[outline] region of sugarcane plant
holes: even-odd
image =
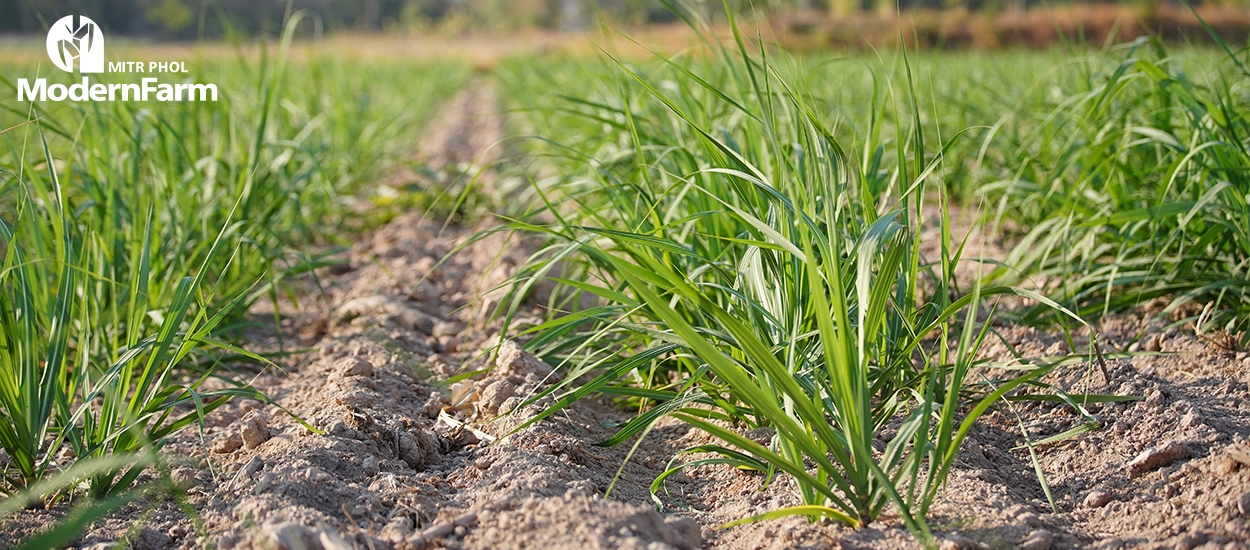
[[[972,424],[999,399],[1054,367],[1036,367],[1010,379],[987,381],[973,375],[994,309],[985,300],[1012,293],[1055,305],[1037,294],[1009,287],[982,287],[975,277],[961,285],[955,274],[969,237],[955,241],[945,187],[936,175],[954,136],[929,153],[905,51],[899,54],[909,76],[904,93],[913,95],[910,112],[890,111],[892,85],[878,82],[858,163],[839,145],[795,66],[763,49],[753,55],[741,35],[728,47],[709,39],[710,62],[663,58],[649,70],[612,60],[620,76],[611,96],[577,102],[591,125],[611,128],[602,141],[579,150],[590,166],[584,176],[537,187],[549,223],[517,222],[511,227],[549,239],[514,280],[514,300],[502,306],[509,315],[540,279],[553,279],[562,287],[551,295],[552,319],[533,329],[529,349],[568,370],[564,382],[532,398],[558,397],[534,422],[597,390],[628,397],[644,411],[605,444],[617,444],[644,431],[665,414],[705,431],[722,442],[689,448],[681,454],[712,453],[714,457],[673,464],[651,487],[659,492],[666,477],[689,465],[722,464],[768,473],[784,472],[795,480],[802,504],[731,523],[795,515],[831,519],[857,528],[873,522],[891,505],[922,542],[934,541],[924,521]],[[910,121],[910,129],[887,141],[881,126],[886,115]],[[743,435],[742,428],[768,428],[772,436],[764,443]],[[922,243],[937,240],[926,256]]]

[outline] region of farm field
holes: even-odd
[[[218,83],[221,101],[168,103],[2,103],[0,165],[0,547],[177,548],[726,548],[1243,548],[1250,539],[1250,282],[1250,72],[1241,46],[1194,47],[1152,42],[988,52],[902,51],[792,56],[747,34],[690,32],[691,46],[651,56],[635,44],[593,53],[467,51],[453,56],[383,56],[286,40],[256,51],[213,49],[187,55],[192,79]],[[5,84],[47,66],[24,50],[0,61]],[[130,57],[157,56],[131,43]]]

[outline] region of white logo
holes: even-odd
[[[104,55],[104,39],[99,27],[89,18],[81,16],[66,16],[55,23],[50,29],[46,44],[49,55],[53,63],[64,71],[73,72],[76,64],[80,73],[103,73],[105,68]]]
[[[55,65],[63,71],[82,73],[78,82],[66,84],[55,78],[51,84],[47,78],[19,78],[17,83],[18,101],[58,102],[67,100],[77,102],[151,101],[164,102],[218,101],[218,90],[215,84],[197,82],[191,75],[184,61],[118,61],[106,63],[104,57],[104,37],[98,25],[89,18],[81,16],[67,16],[57,21],[50,29],[46,43],[48,54]],[[162,83],[156,76],[140,78],[138,82],[118,82],[115,78],[104,77],[105,82],[93,82],[87,73],[145,73],[178,75],[173,83]]]

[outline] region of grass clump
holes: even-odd
[[[267,319],[249,314],[249,307],[266,295],[276,299],[289,280],[333,261],[333,247],[355,223],[355,198],[369,179],[401,162],[417,137],[410,130],[428,117],[437,98],[448,95],[469,75],[463,65],[358,64],[322,54],[287,63],[296,16],[288,26],[276,58],[241,55],[228,63],[204,58],[191,63],[193,80],[218,84],[219,102],[36,104],[6,109],[0,151],[0,446],[6,454],[0,492],[14,498],[52,500],[82,485],[88,498],[105,503],[132,492],[141,473],[160,460],[156,452],[177,431],[202,424],[204,416],[234,397],[269,399],[226,373],[232,363],[267,361],[234,345],[244,329]],[[5,74],[36,74],[36,67],[15,67]],[[202,389],[210,377],[224,380],[214,391]],[[62,472],[80,472],[86,478],[64,481]],[[38,482],[51,476],[63,482],[51,485]],[[73,74],[55,74],[49,79],[73,79]],[[30,494],[51,486],[49,494]]]
[[[1180,312],[1193,319],[1202,304],[1207,307],[1199,325],[1234,332],[1244,331],[1250,318],[1250,288],[1246,284],[1250,262],[1250,212],[1247,208],[1250,120],[1245,99],[1246,65],[1231,49],[1197,79],[1191,77],[1186,58],[1173,56],[1157,41],[1142,39],[1118,48],[1116,55],[1093,55],[1083,60],[1085,80],[1045,115],[1045,123],[1017,129],[1015,143],[987,142],[986,147],[1002,151],[1003,159],[990,159],[999,180],[979,190],[999,204],[994,216],[1015,221],[1020,240],[992,278],[1011,285],[1028,279],[1053,298],[1086,317],[1129,308],[1160,297],[1171,298],[1163,313]],[[1027,323],[1053,316],[1053,312],[1043,307],[1024,312]]]
[[[377,177],[403,163],[419,136],[413,129],[427,120],[439,98],[449,95],[468,77],[467,67],[451,63],[416,68],[386,63],[351,65],[348,61],[322,53],[288,63],[285,44],[276,59],[201,60],[192,67],[197,82],[215,82],[221,90],[219,102],[151,103],[33,104],[0,120],[6,128],[35,118],[46,133],[54,162],[74,168],[63,176],[67,201],[88,209],[78,219],[111,243],[125,240],[128,228],[141,224],[150,204],[153,208],[152,269],[159,284],[151,288],[153,303],[167,303],[178,277],[204,266],[209,282],[221,285],[217,307],[243,292],[251,292],[247,300],[227,318],[224,328],[238,329],[246,308],[259,297],[280,293],[284,283],[332,260],[326,253],[350,242],[370,206],[358,196]],[[8,146],[0,149],[0,164],[16,175],[26,164],[25,177],[38,179],[46,174],[39,157],[27,158],[23,131],[0,136]],[[204,265],[208,250],[222,228],[229,226],[241,246],[235,256],[221,255]],[[0,213],[12,215],[12,206],[20,203],[26,188],[11,181],[0,190]]]
[[[83,232],[75,223],[57,174],[52,170],[46,179],[27,180],[26,200],[19,204],[12,224],[0,219],[0,240],[6,253],[0,268],[0,445],[9,457],[3,482],[12,490],[22,490],[67,464],[57,464],[62,446],[68,447],[72,462],[138,453],[159,448],[169,435],[192,424],[233,397],[240,396],[269,401],[261,392],[243,386],[207,391],[199,389],[212,372],[212,359],[193,356],[216,348],[258,359],[255,355],[210,337],[212,332],[246,295],[233,296],[228,307],[212,313],[204,305],[215,301],[217,290],[204,282],[205,270],[177,279],[168,303],[152,303],[152,212],[116,250],[103,247],[108,241],[96,232]],[[89,495],[100,498],[128,489],[149,462],[118,464],[125,469],[96,471],[89,480]],[[225,231],[210,244],[205,264],[230,251],[222,249],[230,234]],[[201,374],[184,383],[175,366],[197,367]],[[124,277],[116,278],[111,254],[123,254]],[[100,345],[115,344],[106,356],[93,356]],[[144,334],[149,319],[158,319],[155,331]],[[45,148],[47,167],[55,164]]]
[[[933,542],[924,520],[971,425],[1000,397],[1049,370],[1043,367],[991,386],[970,380],[990,315],[980,308],[983,298],[1012,291],[1042,297],[1006,287],[961,289],[954,275],[964,248],[954,237],[939,168],[950,141],[930,151],[910,78],[900,88],[879,80],[857,149],[866,153],[859,159],[845,153],[817,108],[800,66],[779,55],[751,54],[741,37],[733,50],[708,40],[713,62],[668,59],[642,68],[618,63],[614,91],[602,97],[581,98],[557,116],[584,115],[583,128],[602,127],[600,140],[567,149],[590,165],[585,177],[536,187],[552,224],[516,223],[518,228],[548,236],[548,242],[516,280],[516,301],[541,278],[552,278],[561,285],[548,304],[558,315],[535,329],[529,349],[569,369],[565,381],[542,394],[560,397],[537,420],[596,390],[631,397],[642,413],[605,444],[619,443],[647,429],[659,416],[671,415],[723,441],[687,450],[719,455],[696,464],[718,463],[794,477],[802,504],[742,521],[798,514],[864,527],[891,505],[920,539]],[[884,112],[907,122],[898,140],[882,140]],[[741,435],[740,428],[771,428],[771,440],[763,444]],[[911,96],[902,112],[893,94]]]

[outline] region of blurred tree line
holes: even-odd
[[[455,32],[471,29],[498,31],[532,28],[584,29],[598,12],[623,23],[635,25],[675,20],[663,0],[294,0],[293,8],[310,10],[319,16],[327,33],[342,30],[420,32],[434,29]],[[168,39],[216,38],[232,32],[247,36],[277,33],[286,12],[289,0],[0,0],[0,32],[43,33],[51,23],[66,15],[76,14],[89,16],[110,33]],[[855,0],[729,0],[732,8],[744,11],[816,11],[838,16],[864,12],[891,13],[898,7],[936,9],[952,8],[989,12],[1023,10],[1038,5],[1054,6],[1063,2],[1043,0]],[[711,18],[722,9],[721,0],[675,0]],[[1250,0],[1208,0],[1194,3],[1246,3]],[[1133,4],[1151,4],[1161,0],[1126,0]]]

